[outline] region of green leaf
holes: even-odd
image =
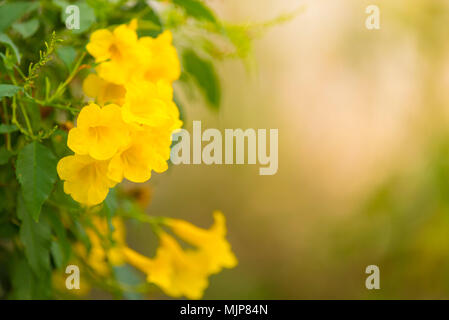
[[[146,36],[156,37],[163,31],[163,27],[160,19],[158,15],[152,7],[143,1],[139,1],[134,8],[137,12],[146,12],[138,21],[138,28],[137,32],[139,37]]]
[[[92,246],[89,237],[86,232],[86,231],[80,222],[75,220],[74,223],[75,228],[73,230],[75,234],[77,239],[81,241],[89,252]]]
[[[0,148],[0,165],[6,164],[9,160],[13,154],[14,153],[10,151],[5,148]]]
[[[20,64],[21,58],[20,53],[17,47],[7,35],[3,33],[0,33],[0,43],[2,43],[8,45],[13,51],[16,58],[18,64]]]
[[[179,6],[184,8],[187,14],[199,20],[205,20],[210,22],[215,23],[217,22],[215,17],[212,11],[202,2],[198,0],[173,0],[173,3]]]
[[[69,2],[65,0],[53,0],[53,4],[54,4],[60,8],[63,9],[65,9],[69,4],[70,6],[70,2]]]
[[[118,206],[118,203],[115,189],[111,189],[106,198],[104,202],[104,207],[103,207],[105,211],[107,216],[112,218],[115,214],[117,210]]]
[[[56,48],[56,51],[58,55],[67,67],[69,71],[71,69],[76,57],[76,51],[73,47],[69,46],[64,46]]]
[[[51,232],[49,226],[44,219],[40,222],[35,222],[31,213],[27,209],[25,201],[22,194],[19,193],[17,201],[17,214],[22,223],[19,232],[21,241],[24,245],[25,249],[25,255],[32,269],[38,276],[44,273],[50,269],[50,260]]]
[[[59,242],[53,241],[51,243],[51,254],[53,258],[53,260],[55,264],[58,269],[61,269],[64,264],[64,257],[63,250]]]
[[[10,299],[31,300],[34,296],[34,290],[33,286],[34,282],[34,276],[32,271],[28,263],[25,258],[19,259],[14,259],[11,269],[11,275],[12,291],[9,297]]]
[[[213,108],[218,109],[220,103],[221,97],[221,93],[219,80],[216,74],[214,67],[212,63],[201,58],[192,51],[188,50],[183,53],[183,64],[184,70],[192,76],[204,94],[206,99],[210,104]]]
[[[60,207],[64,207],[64,208],[72,213],[79,212],[80,210],[80,204],[75,201],[71,196],[66,194],[63,190],[64,188],[63,189],[64,182],[58,179],[56,183],[53,192],[51,193],[50,200],[53,202],[57,202]]]
[[[132,268],[126,265],[121,266],[113,266],[113,270],[115,277],[119,283],[123,284],[129,287],[136,286],[140,284],[142,280],[141,279]],[[129,300],[138,300],[143,298],[142,294],[136,292],[132,292],[125,290],[123,293],[124,297]]]
[[[18,127],[16,125],[12,124],[0,124],[0,134],[11,133],[17,131],[18,131]],[[1,84],[0,86],[1,88]]]
[[[45,200],[49,197],[56,179],[56,168],[57,160],[50,150],[38,142],[34,141],[23,148],[19,151],[16,167],[16,172],[17,178],[21,186],[23,198],[27,209],[35,220],[38,221],[41,208]]]
[[[0,32],[5,31],[10,25],[23,16],[39,7],[39,2],[14,1],[14,2],[5,3],[0,6]]]
[[[0,84],[0,100],[4,97],[10,97],[14,96],[17,92],[21,90],[23,88],[14,85],[8,84]]]
[[[31,20],[21,23],[13,23],[12,27],[15,31],[21,34],[23,38],[27,38],[31,36],[38,30],[39,26],[39,20],[37,19],[31,19]]]
[[[102,210],[104,213],[107,219],[108,225],[108,229],[111,231],[108,233],[111,237],[114,228],[112,224],[112,219],[114,216],[116,212],[118,207],[118,203],[115,188],[111,189],[106,198],[104,202]]]
[[[12,290],[8,296],[9,299],[29,300],[32,299],[48,299],[52,297],[51,274],[50,270],[47,271],[36,276],[25,257],[21,256],[22,257],[14,257],[11,264],[11,278]]]
[[[65,228],[58,213],[50,207],[46,206],[43,210],[45,210],[45,215],[53,231],[56,236],[51,245],[51,252],[54,260],[57,267],[60,268],[67,263],[70,257],[71,251],[71,246],[70,242],[67,237],[67,233]]]
[[[94,22],[95,24],[96,20],[95,11],[87,4],[81,1],[79,1],[74,4],[79,6],[80,11],[80,29],[76,30],[73,30],[74,33],[82,33],[89,29]]]

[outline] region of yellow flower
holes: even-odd
[[[123,120],[127,123],[143,124],[152,127],[165,127],[172,131],[179,128],[183,124],[179,119],[179,111],[173,101],[173,89],[168,82],[161,80],[155,83],[145,81],[135,82],[126,86],[125,102],[122,109]]]
[[[87,51],[94,57],[96,62],[102,62],[109,59],[116,60],[121,60],[128,57],[130,51],[134,49],[137,44],[136,24],[136,20],[134,20],[128,25],[121,25],[115,28],[112,32],[106,29],[95,30],[92,34],[90,40],[86,47]]]
[[[91,206],[101,203],[106,197],[110,188],[114,187],[118,182],[107,178],[107,173],[109,161],[96,160],[86,155],[76,155],[64,157],[58,162],[57,169],[58,174],[61,179],[64,180],[64,192],[71,195],[73,199],[80,203]]]
[[[154,82],[160,79],[163,79],[169,82],[173,82],[179,78],[181,71],[180,63],[178,57],[175,47],[172,44],[172,33],[168,30],[160,34],[157,38],[147,37],[143,37],[138,40],[139,44],[142,48],[142,53],[146,55],[142,60],[143,64],[141,69],[142,73],[142,77],[146,80]]]
[[[225,218],[221,211],[216,211],[213,213],[214,219],[214,223],[210,229],[203,229],[183,220],[175,219],[169,219],[165,222],[172,229],[175,234],[188,243],[198,248],[199,252],[207,256],[208,269],[210,273],[218,273],[223,268],[234,268],[237,264],[237,259],[232,251],[229,242],[225,239],[226,233]]]
[[[113,227],[109,238],[109,227],[106,219],[98,216],[93,216],[92,221],[93,227],[86,228],[86,233],[89,238],[91,246],[89,253],[83,244],[79,243],[75,244],[75,250],[99,276],[107,276],[111,273],[110,265],[120,265],[124,263],[121,247],[125,244],[125,231],[123,222],[119,217],[114,217],[111,222]],[[112,239],[112,244],[108,239]]]
[[[138,66],[137,62],[139,54],[139,49],[136,31],[137,22],[134,20],[128,25],[121,25],[115,28],[112,32],[106,29],[101,29],[92,33],[90,41],[86,47],[87,51],[94,57],[96,62],[102,62],[96,69],[99,76],[105,80],[118,84],[123,84],[127,82]]]
[[[70,130],[67,143],[69,147],[76,153],[82,155],[89,155],[93,158],[99,160],[105,160],[110,158],[124,145],[128,143],[129,137],[126,126],[122,120],[120,107],[116,105],[111,104],[101,108],[97,105],[92,103],[82,109],[77,119],[77,127]]]
[[[104,80],[95,74],[89,74],[83,82],[83,90],[86,95],[90,97],[95,99],[100,105],[104,105],[106,103],[112,103],[122,105],[124,101],[124,97],[126,92],[124,87]]]
[[[192,250],[183,250],[179,245],[174,238],[163,232],[160,235],[160,245],[157,251],[155,259],[148,258],[128,248],[123,248],[123,253],[127,262],[143,272],[147,275],[147,281],[155,284],[161,288],[167,295],[174,297],[179,297],[184,296],[190,299],[200,299],[208,285],[208,273],[204,266],[204,261],[203,257]]]
[[[151,171],[153,170],[160,173],[168,169],[167,161],[170,155],[170,151],[171,139],[169,131],[161,129],[153,129],[149,127],[142,127],[142,129],[134,131],[131,137],[131,142],[125,147],[120,150],[111,160],[108,173],[110,178],[116,181],[120,181],[125,178],[132,182],[141,183],[147,181],[151,176]]]

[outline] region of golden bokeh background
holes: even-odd
[[[353,298],[449,298],[449,60],[449,0],[314,0],[306,1],[284,0],[212,0],[208,2],[223,20],[241,24],[262,22],[303,7],[302,11],[291,21],[272,27],[254,42],[254,68],[247,69],[238,59],[216,64],[223,87],[223,103],[218,113],[191,102],[185,102],[185,127],[191,130],[193,120],[202,120],[203,128],[254,128],[279,129],[279,170],[275,176],[258,176],[259,165],[174,165],[164,174],[154,175],[149,184],[152,190],[152,199],[147,213],[184,218],[204,227],[210,226],[212,210],[221,209],[228,218],[228,237],[239,259],[239,266],[212,277],[204,298],[268,299]],[[365,28],[366,6],[376,4],[381,9],[381,30],[369,30]],[[379,265],[381,290],[367,290],[365,268],[371,264]],[[145,229],[131,227],[129,238],[144,253],[152,239],[147,237]]]

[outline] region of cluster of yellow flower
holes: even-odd
[[[172,82],[180,77],[180,65],[170,32],[166,31],[156,38],[146,37],[137,38],[136,30],[137,22],[133,21],[128,25],[120,25],[111,32],[105,29],[94,31],[86,49],[97,61],[96,74],[88,75],[83,84],[84,93],[97,101],[84,107],[77,118],[77,126],[69,131],[67,145],[76,154],[60,159],[57,168],[58,174],[64,182],[64,191],[80,203],[90,206],[101,203],[106,197],[110,189],[125,178],[133,182],[143,182],[149,179],[152,171],[161,172],[166,170],[170,153],[171,135],[173,131],[180,128],[179,112],[173,101]],[[208,285],[208,277],[226,268],[236,267],[237,261],[226,238],[225,218],[221,212],[215,211],[213,226],[207,230],[199,228],[183,220],[164,218],[155,226],[160,243],[154,258],[147,258],[126,246],[124,224],[119,217],[112,218],[112,235],[108,237],[109,227],[105,219],[95,215],[92,216],[93,227],[86,230],[92,247],[88,250],[80,243],[76,244],[75,251],[78,257],[84,260],[95,273],[102,276],[110,276],[110,265],[130,264],[146,274],[148,282],[156,284],[168,295],[175,297],[184,296],[191,299],[200,299]],[[175,238],[162,229],[167,227],[178,237],[190,245],[189,249],[182,248]],[[104,239],[113,240],[105,245]]]
[[[104,218],[94,217],[93,223],[96,230],[87,229],[87,233],[91,243],[91,249],[88,253],[80,243],[75,249],[78,255],[84,259],[97,274],[105,276],[109,275],[110,271],[109,265],[117,266],[127,263],[133,266],[145,274],[148,282],[157,285],[168,295],[172,297],[179,297],[184,296],[190,299],[200,299],[208,285],[208,277],[219,272],[224,268],[234,268],[237,264],[237,260],[231,249],[230,245],[225,238],[226,234],[225,218],[221,212],[214,211],[214,223],[210,229],[202,229],[182,220],[166,218],[162,221],[162,225],[170,228],[173,233],[192,247],[185,250],[181,247],[174,237],[161,229],[158,232],[160,243],[154,258],[149,258],[140,254],[127,246],[125,238],[125,231],[122,220],[118,218],[112,219],[113,230],[111,236],[112,242],[105,246],[100,236],[104,239],[108,239],[108,224]]]
[[[176,50],[172,44],[172,36],[170,31],[165,31],[156,38],[148,37],[138,38],[136,31],[137,21],[133,20],[129,25],[121,25],[112,30],[102,29],[94,32],[87,47],[88,52],[94,57],[97,64],[96,70],[97,74],[90,74],[83,83],[83,89],[87,96],[94,98],[97,104],[91,103],[83,107],[77,119],[77,127],[69,131],[67,145],[76,154],[60,159],[57,168],[58,174],[64,182],[64,191],[80,203],[90,206],[101,203],[106,197],[110,188],[121,182],[123,178],[139,183],[147,181],[151,175],[151,171],[162,172],[166,170],[170,153],[171,133],[182,126],[178,109],[173,101],[173,93],[172,82],[180,77],[180,64]]]
[[[183,249],[174,238],[164,231],[159,232],[160,244],[154,259],[149,259],[126,247],[122,250],[124,257],[127,262],[139,269],[147,275],[147,281],[156,284],[168,295],[174,297],[185,296],[190,299],[200,299],[208,285],[208,276],[218,273],[224,268],[234,268],[237,264],[237,260],[231,249],[230,245],[225,238],[226,234],[225,218],[221,212],[214,211],[214,223],[211,228],[207,230],[199,228],[188,222],[177,219],[166,219],[165,223],[173,231],[175,235],[194,247],[193,249]]]

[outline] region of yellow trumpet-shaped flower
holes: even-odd
[[[155,129],[148,127],[142,127],[141,130],[134,131],[131,137],[131,142],[125,147],[120,150],[111,160],[108,173],[110,178],[116,181],[120,181],[125,178],[133,182],[140,183],[147,181],[151,176],[151,171],[162,172],[168,168],[167,161],[170,155],[170,148],[171,140],[169,131],[162,129]]]
[[[96,62],[102,62],[109,59],[116,60],[120,60],[128,57],[130,51],[132,51],[137,46],[137,34],[135,30],[138,22],[134,20],[128,25],[123,24],[117,27],[111,32],[109,29],[100,29],[93,32],[90,38],[90,42],[86,46],[87,51],[95,58]]]
[[[186,221],[177,219],[168,219],[166,223],[172,229],[175,234],[188,243],[198,248],[199,252],[207,256],[207,262],[209,273],[218,273],[223,268],[234,268],[238,263],[229,243],[226,239],[226,228],[224,215],[220,211],[216,211],[213,213],[214,219],[214,223],[210,229],[202,229]]]
[[[173,101],[173,89],[168,82],[161,80],[156,83],[145,81],[134,82],[126,86],[125,102],[122,109],[123,120],[127,123],[133,123],[146,125],[152,127],[165,127],[170,130],[174,130],[180,127],[182,123],[179,119],[179,111]]]
[[[59,176],[64,182],[64,192],[71,195],[73,199],[80,203],[91,206],[101,203],[106,197],[110,188],[114,187],[118,183],[108,178],[107,174],[109,161],[96,160],[89,156],[85,155],[78,155],[76,154],[62,158],[58,163],[57,170]]]
[[[87,51],[94,57],[96,62],[100,62],[100,64],[96,69],[100,77],[110,82],[117,84],[123,84],[127,82],[138,67],[139,48],[138,43],[136,29],[138,21],[134,20],[128,25],[121,25],[115,28],[112,32],[106,29],[101,29],[92,33],[90,41],[86,47]]]
[[[147,281],[155,284],[161,288],[167,295],[174,297],[179,297],[184,296],[190,299],[200,299],[208,285],[208,273],[204,266],[204,258],[196,252],[192,250],[183,250],[173,237],[163,232],[160,235],[160,244],[154,259],[150,259],[128,248],[123,249],[123,253],[126,261],[147,275]]]
[[[85,94],[89,97],[94,98],[99,105],[103,105],[106,103],[111,103],[115,104],[122,105],[124,101],[124,97],[126,92],[124,86],[118,85],[104,80],[95,74],[90,74],[83,80],[83,90]]]
[[[143,37],[138,40],[139,44],[142,48],[143,57],[142,61],[141,76],[146,80],[154,82],[158,80],[163,79],[169,82],[173,82],[179,78],[181,71],[179,59],[175,48],[172,44],[172,33],[168,30],[162,33],[155,38],[149,37]]]
[[[101,108],[97,105],[92,103],[84,107],[81,111],[77,119],[77,127],[70,130],[68,136],[67,145],[76,153],[82,155],[90,155],[93,159],[103,160],[110,159],[122,146],[127,144],[129,140],[129,134],[126,125],[122,120],[120,107],[116,105],[111,104]]]

